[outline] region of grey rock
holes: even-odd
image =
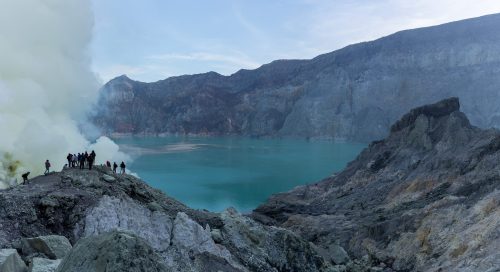
[[[291,232],[282,228],[268,227],[262,225],[247,217],[240,214],[235,209],[228,209],[221,214],[224,224],[221,231],[224,238],[221,242],[240,262],[251,271],[327,271],[332,268],[309,243],[303,240]]]
[[[27,269],[26,265],[21,258],[15,249],[0,249],[0,271],[3,272],[23,272],[27,271]]]
[[[311,138],[327,138],[369,141],[386,137],[392,124],[412,108],[452,96],[460,97],[465,112],[473,124],[482,127],[500,127],[500,81],[498,75],[500,71],[500,34],[498,30],[500,15],[496,14],[431,27],[402,31],[374,41],[356,44],[307,60],[279,60],[264,65],[254,70],[241,70],[227,77],[213,72],[202,74],[173,77],[153,83],[138,82],[124,76],[117,77],[104,85],[94,123],[107,133],[150,134],[190,134],[264,136],[295,136]]]
[[[231,261],[231,255],[228,250],[220,246],[216,245],[211,236],[210,229],[205,229],[200,225],[191,219],[187,214],[180,212],[175,219],[172,232],[172,243],[178,248],[184,251],[190,251],[196,253],[206,252],[222,258]]]
[[[121,199],[107,196],[103,196],[95,208],[90,209],[85,217],[84,226],[83,237],[101,234],[115,229],[127,231],[136,235],[144,239],[155,249],[161,251],[165,251],[170,245],[172,226],[172,221],[166,213],[158,211],[152,212],[147,208],[134,202],[127,198]]]
[[[41,236],[33,238],[28,238],[22,239],[22,250],[25,255],[33,253],[40,253],[46,256],[51,259],[61,259],[65,257],[72,248],[71,244],[67,238],[63,236],[53,235],[46,236]]]
[[[483,271],[500,266],[499,255],[500,236],[498,231],[500,227],[500,175],[500,132],[494,129],[482,130],[472,126],[467,118],[459,109],[460,104],[456,97],[412,110],[393,125],[390,135],[385,139],[373,142],[352,162],[341,172],[318,183],[300,187],[289,192],[275,195],[254,211],[253,217],[261,222],[287,228],[316,244],[319,248],[328,249],[332,243],[339,243],[354,260],[346,264],[347,270],[364,269],[368,267],[383,267],[401,271]]]
[[[251,254],[238,252],[251,248],[259,257],[260,262],[268,263],[267,258],[281,258],[269,261],[278,269],[278,265],[293,267],[294,258],[284,258],[283,254],[293,255],[292,250],[302,252],[303,248],[307,256],[315,254],[313,248],[305,241],[285,230],[276,233],[286,233],[269,242],[272,246],[255,244],[252,240],[242,240],[253,244],[237,248],[229,244],[224,245],[221,241],[214,242],[212,230],[219,230],[225,241],[229,234],[222,231],[224,221],[221,215],[204,211],[192,210],[181,203],[150,187],[142,181],[130,175],[115,175],[104,167],[96,166],[92,171],[75,169],[66,169],[59,173],[33,178],[31,183],[21,187],[14,187],[0,192],[0,207],[11,207],[0,214],[0,247],[18,246],[23,253],[24,260],[28,263],[37,258],[49,258],[45,254],[38,252],[30,252],[18,242],[25,238],[52,234],[66,236],[73,245],[84,239],[99,236],[114,231],[124,231],[144,242],[158,256],[160,265],[171,271],[253,271],[247,261],[243,262],[244,258],[250,258]],[[235,226],[251,236],[256,236],[265,231],[257,227],[251,229],[243,225],[248,221],[242,220]],[[103,175],[111,175],[116,181],[111,183],[104,181]],[[279,249],[284,243],[296,246],[293,250],[289,248],[285,250]],[[309,271],[307,266],[295,266],[297,271]],[[327,263],[319,255],[317,262],[327,267]],[[290,244],[282,241],[288,236],[293,237]],[[37,220],[33,221],[33,214],[37,214]],[[258,226],[256,222],[249,220],[253,225]],[[277,256],[274,251],[282,252]]]
[[[333,263],[341,265],[344,264],[348,263],[350,260],[350,259],[347,253],[341,246],[337,245],[333,244],[335,245],[330,245],[328,249],[328,255],[331,256]]]
[[[29,272],[52,272],[56,271],[56,270],[59,265],[61,261],[60,259],[54,260],[43,258],[33,258],[29,266]]]
[[[114,231],[102,234],[82,239],[77,243],[70,253],[61,263],[56,271],[61,272],[78,272],[82,271],[91,272],[120,272],[124,271],[151,272],[168,271],[162,263],[161,259],[145,241],[135,235],[123,232]]]
[[[211,236],[214,241],[214,242],[219,243],[221,243],[223,239],[222,234],[220,230],[221,229],[214,229],[212,230],[211,231]]]
[[[109,175],[105,174],[103,176],[103,180],[107,182],[113,182],[117,180],[113,177]]]

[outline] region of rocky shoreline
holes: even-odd
[[[0,191],[0,271],[333,271],[498,271],[500,265],[500,132],[494,129],[484,130],[472,126],[460,109],[459,99],[453,98],[412,110],[392,126],[390,134],[386,139],[374,142],[341,172],[318,183],[299,187],[289,192],[275,195],[249,215],[242,215],[232,208],[220,213],[192,209],[130,175],[117,175],[105,167],[97,167],[93,171],[72,169],[34,178],[27,184]]]

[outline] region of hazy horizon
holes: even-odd
[[[487,0],[478,5],[475,1],[465,0],[455,1],[447,0],[435,1],[425,0],[409,2],[400,0],[354,1],[322,1],[304,0],[267,2],[263,1],[248,2],[221,0],[204,3],[189,1],[181,3],[153,0],[137,2],[112,0],[106,1],[92,0],[92,6],[95,18],[91,48],[92,67],[104,83],[113,78],[125,74],[135,80],[151,82],[178,75],[202,73],[212,71],[228,76],[241,69],[253,69],[277,59],[307,59],[342,48],[350,44],[373,40],[403,30],[431,26],[500,12],[500,2]]]

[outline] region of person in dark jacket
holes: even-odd
[[[84,154],[82,153],[80,157],[79,164],[80,168],[79,166],[80,169],[84,169],[85,163],[85,159],[86,161]]]
[[[30,173],[31,172],[27,172],[23,174],[22,173],[23,183],[24,184],[28,181],[28,177]]]
[[[122,161],[120,165],[121,170],[121,174],[125,174],[126,166],[124,162]]]
[[[51,165],[48,159],[47,159],[45,163],[45,169],[46,169],[44,173],[46,175],[50,173],[50,169]]]
[[[116,172],[118,166],[115,161],[113,164],[113,171],[116,175],[117,171]]]
[[[73,157],[71,153],[70,153],[67,155],[68,167],[71,167],[72,163]]]

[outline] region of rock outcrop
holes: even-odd
[[[308,60],[278,60],[254,70],[242,70],[230,76],[223,76],[213,72],[203,74],[174,77],[152,83],[138,82],[123,76],[113,79],[104,86],[94,121],[105,133],[160,134],[164,133],[263,136],[289,136],[331,138],[343,138],[352,140],[369,141],[386,137],[391,124],[411,108],[452,96],[460,97],[465,112],[473,124],[482,127],[500,127],[500,30],[500,15],[496,14],[432,27],[403,31],[374,41],[357,44]]]
[[[51,235],[46,236],[38,236],[40,237],[22,239],[21,241],[23,254],[27,255],[34,254],[42,254],[47,257],[51,259],[61,259],[65,257],[69,252],[72,248],[71,244],[67,238],[63,236]]]
[[[355,260],[364,260],[383,271],[497,271],[500,267],[500,132],[494,129],[482,130],[471,125],[465,115],[460,111],[458,98],[451,98],[437,103],[412,110],[393,125],[390,134],[386,139],[373,142],[343,171],[318,183],[299,187],[289,192],[275,195],[254,211],[253,218],[265,224],[287,228],[313,243],[330,256],[335,256],[331,249],[339,245]]]
[[[66,169],[61,172],[34,178],[27,184],[0,191],[0,248],[13,248],[13,256],[36,271],[53,270],[56,261],[61,261],[57,271],[265,271],[324,271],[335,266],[324,258],[316,247],[286,229],[263,225],[233,210],[220,214],[190,209],[161,192],[150,187],[140,180],[130,175],[116,175],[109,168],[96,166],[94,170]]]
[[[59,259],[55,260],[43,258],[42,258],[37,257],[33,258],[29,266],[29,268],[28,272],[55,272],[58,267],[60,264],[61,260]]]
[[[102,234],[79,240],[68,256],[61,262],[56,271],[61,272],[79,272],[83,271],[90,272],[120,272],[124,271],[137,272],[147,271],[150,272],[164,272],[169,271],[162,263],[161,257],[155,253],[153,249],[143,240],[136,236],[121,232],[114,231]]]
[[[15,249],[0,249],[0,271],[4,272],[25,272],[27,271],[27,267]]]

